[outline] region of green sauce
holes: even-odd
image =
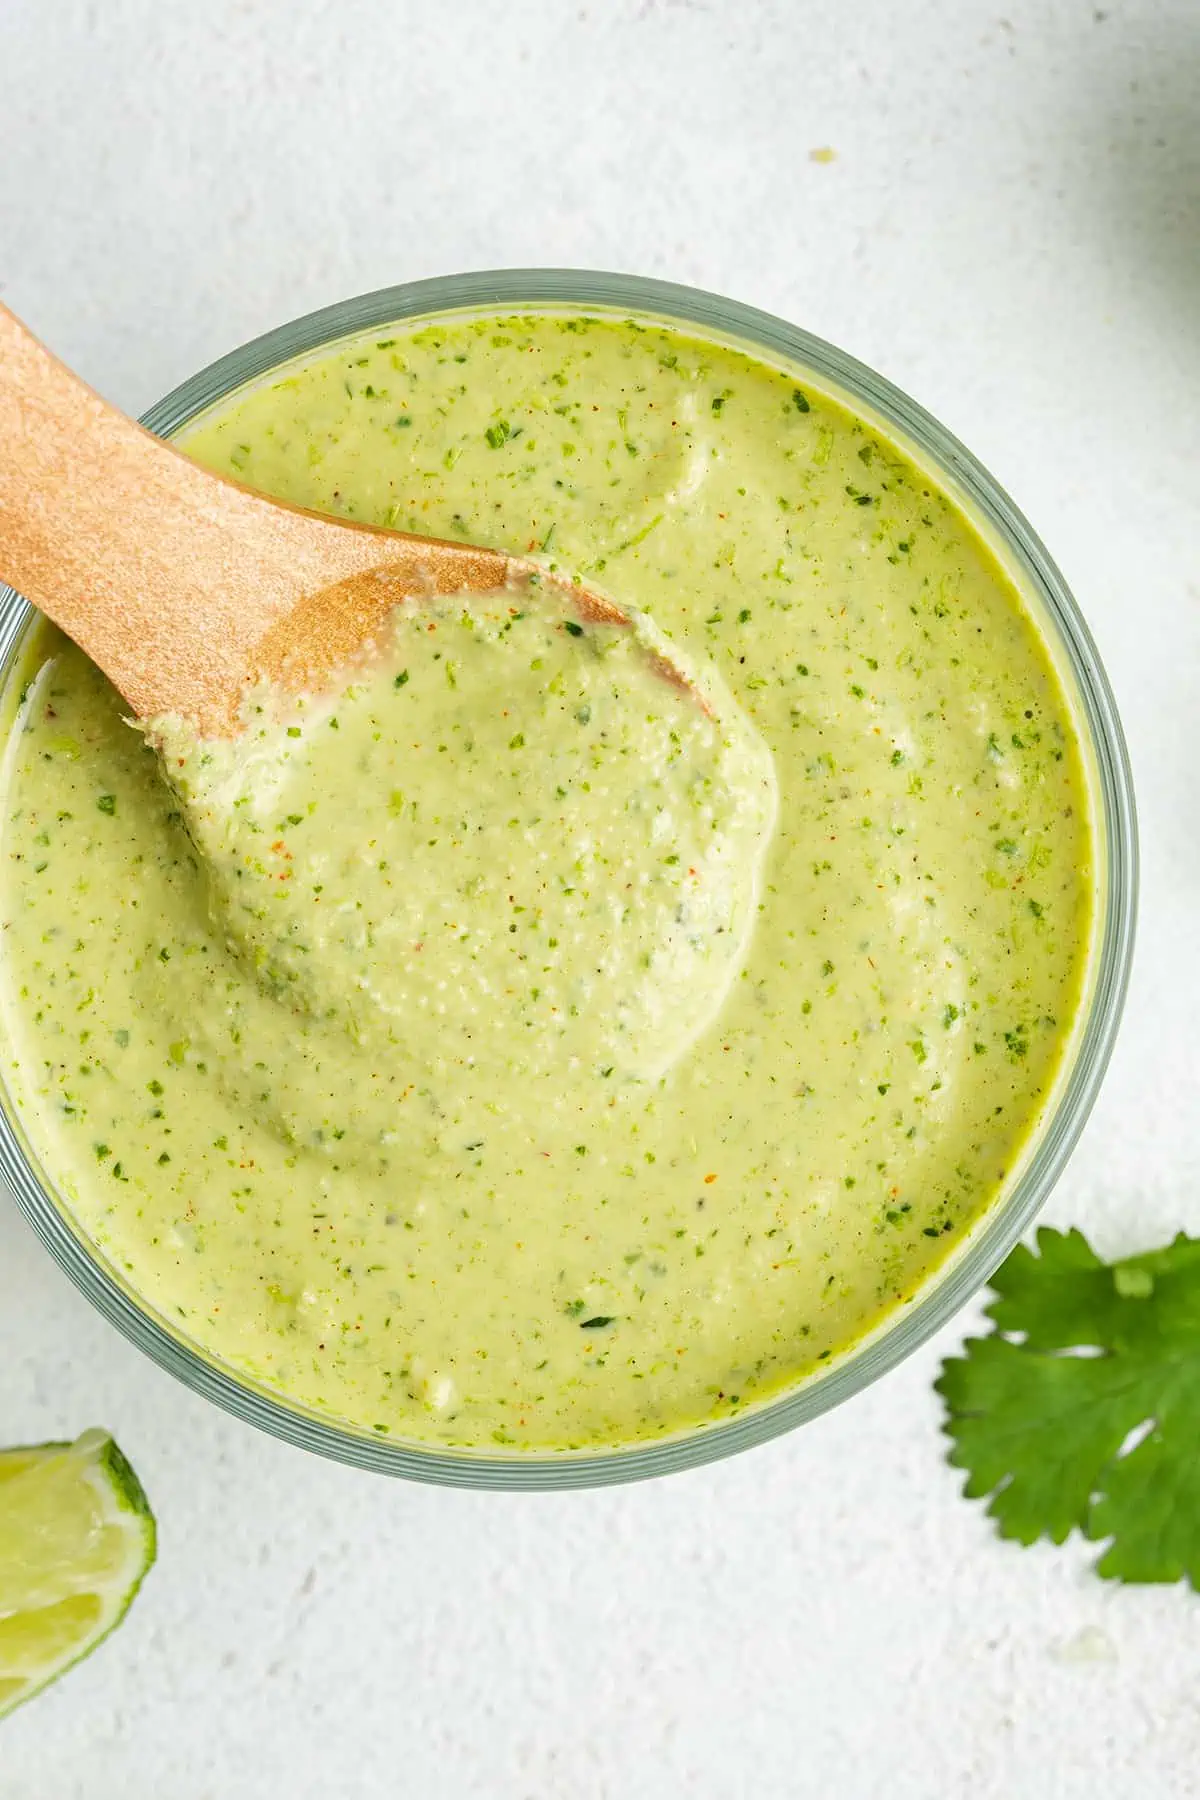
[[[498,1167],[521,1155],[534,1107],[542,1140],[565,1108],[573,1141],[581,1088],[603,1081],[605,1102],[632,1084],[649,1090],[669,1074],[719,1012],[751,941],[777,800],[771,752],[711,671],[683,690],[655,670],[657,645],[626,629],[582,625],[535,594],[405,606],[381,655],[330,697],[282,708],[270,693],[251,700],[247,732],[226,743],[200,740],[177,719],[150,724],[203,860],[214,929],[266,992],[303,1021],[304,1039],[272,1058],[269,1088],[261,1075],[262,1024],[214,1057],[240,1111],[271,1111],[290,1140],[310,1143],[314,1127],[338,1135],[342,1158],[361,1148],[381,1175],[394,1164],[393,1145],[415,1131],[456,1162],[463,1143],[475,1138]],[[274,1020],[290,1036],[294,1022],[277,1011]]]
[[[323,355],[232,401],[187,436],[194,455],[293,502],[534,553],[644,611],[709,705],[656,676],[640,633],[574,628],[537,594],[402,608],[386,652],[334,695],[283,711],[267,696],[236,750],[161,728],[174,794],[101,675],[48,629],[31,641],[5,768],[2,1003],[9,1084],[28,1134],[81,1227],[176,1330],[286,1396],[365,1430],[440,1444],[538,1451],[628,1443],[693,1429],[771,1398],[844,1350],[917,1289],[1006,1186],[1051,1096],[1077,1012],[1093,923],[1088,793],[1068,707],[1021,601],[963,517],[897,450],[791,375],[665,328],[546,314],[393,328]]]

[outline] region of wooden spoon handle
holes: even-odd
[[[228,728],[231,703],[255,663],[255,646],[290,636],[287,621],[300,602],[374,571],[387,571],[390,604],[403,593],[503,587],[512,565],[503,554],[354,525],[274,502],[201,468],[103,401],[45,349],[7,309],[0,305],[0,575],[62,627],[108,675],[140,717],[175,710],[213,728]]]
[[[214,508],[212,480],[98,397],[44,348],[10,312],[0,306],[0,574],[59,625],[113,678],[139,713],[156,710],[160,674],[168,676],[189,622],[208,612],[208,661],[224,656],[235,666],[248,646],[235,603],[243,582],[218,580],[223,555],[234,554],[226,503]]]

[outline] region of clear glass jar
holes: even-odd
[[[1043,635],[1076,718],[1091,792],[1096,835],[1096,922],[1090,967],[1076,1024],[1055,1095],[1003,1192],[930,1281],[838,1360],[777,1398],[734,1418],[668,1440],[614,1451],[512,1456],[447,1451],[358,1432],[270,1392],[191,1343],[137,1293],[83,1235],[33,1153],[9,1097],[0,1093],[0,1173],[47,1248],[88,1298],[141,1349],[191,1387],[252,1424],[306,1449],[385,1473],[464,1487],[528,1489],[599,1485],[651,1477],[729,1455],[803,1424],[887,1372],[940,1327],[984,1283],[1044,1203],[1080,1134],[1108,1062],[1126,990],[1133,944],[1137,866],[1135,812],[1127,754],[1111,691],[1081,613],[1040,541],[997,483],[952,435],[882,377],[828,344],[761,311],[695,289],[629,276],[567,270],[506,271],[448,276],[389,288],[320,310],[259,337],[195,375],[152,408],[143,422],[169,437],[241,387],[349,336],[407,319],[503,308],[600,311],[673,323],[752,352],[838,400],[899,445],[966,512],[1016,584]],[[22,598],[0,584],[0,667],[10,671],[33,615]]]

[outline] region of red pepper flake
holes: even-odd
[[[705,1175],[704,1180],[706,1184],[711,1184],[715,1182],[717,1178],[716,1173],[709,1173]]]

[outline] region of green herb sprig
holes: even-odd
[[[1073,1531],[1106,1546],[1096,1565],[1100,1576],[1132,1583],[1186,1582],[1200,1591],[1200,1240],[1180,1234],[1165,1248],[1110,1263],[1096,1255],[1081,1232],[1040,1229],[1036,1248],[1018,1247],[992,1278],[991,1334],[967,1340],[963,1355],[946,1361],[936,1387],[946,1404],[950,1463],[966,1471],[965,1496],[984,1500],[1000,1536],[1028,1545],[1043,1537],[1060,1545]]]

